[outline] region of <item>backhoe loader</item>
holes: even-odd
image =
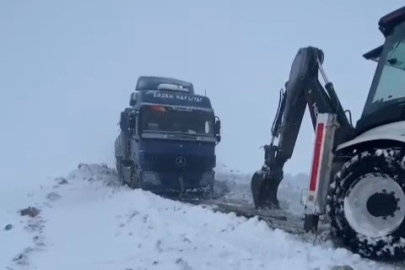
[[[330,223],[332,233],[346,248],[364,257],[376,260],[405,260],[405,6],[381,18],[379,22],[379,28],[385,39],[384,44],[363,55],[366,59],[376,61],[377,65],[360,119],[353,125],[350,111],[343,108],[332,84],[328,79],[323,68],[324,56],[322,49],[310,46],[299,49],[292,65],[288,80],[280,93],[280,101],[271,131],[272,138],[269,145],[265,146],[264,165],[252,176],[251,187],[254,203],[256,209],[271,208],[280,208],[277,193],[279,185],[283,178],[283,167],[292,156],[306,107],[308,107],[315,133],[310,177],[308,191],[305,199],[305,218],[303,226],[306,231],[317,231],[320,216],[326,216]],[[325,86],[321,84],[318,78],[319,74],[324,78]]]

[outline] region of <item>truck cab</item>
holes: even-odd
[[[121,113],[120,126],[121,131],[115,143],[115,155],[117,163],[117,171],[121,181],[133,188],[140,188],[157,192],[176,190],[185,191],[189,189],[202,189],[209,192],[213,190],[215,175],[214,169],[216,165],[215,147],[221,141],[220,130],[220,120],[215,114],[208,97],[200,95],[194,93],[194,87],[191,83],[172,78],[147,76],[141,76],[138,80],[135,90],[130,96],[129,106]]]

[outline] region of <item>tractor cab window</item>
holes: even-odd
[[[375,80],[373,84],[364,110],[364,114],[369,114],[383,107],[399,102],[405,102],[405,22],[396,27],[392,35],[388,37],[382,53],[380,62],[376,72]]]

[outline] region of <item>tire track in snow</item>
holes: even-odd
[[[30,206],[24,209],[19,210],[19,214],[23,217],[20,222],[24,224],[23,228],[23,232],[27,232],[31,237],[31,244],[26,247],[12,258],[12,266],[5,267],[8,269],[23,268],[30,269],[30,257],[33,253],[46,251],[47,247],[45,234],[46,220],[46,209],[52,207],[52,203],[60,199],[61,197],[56,189],[68,183],[66,179],[62,178],[57,178],[53,180],[57,183],[51,187],[46,188],[50,191],[44,196],[42,204],[34,203],[35,206]],[[40,190],[44,192],[44,188],[41,185]]]

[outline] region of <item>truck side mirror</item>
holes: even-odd
[[[221,122],[219,118],[217,117],[215,117],[215,126],[214,130],[216,139],[218,144],[221,140],[220,130],[221,128]]]
[[[135,116],[132,110],[128,108],[121,112],[120,119],[120,127],[123,132],[128,132],[126,133],[133,131],[135,128]]]
[[[135,111],[133,115],[133,119],[132,124],[133,122],[133,128],[135,136],[134,137],[135,141],[139,142],[139,111],[137,111],[139,110]]]
[[[131,107],[135,105],[136,101],[136,94],[135,93],[131,93],[130,98],[130,99],[129,103]]]
[[[120,120],[120,129],[124,132],[128,132],[129,126],[129,116],[127,111],[123,111],[122,113],[121,111]]]

